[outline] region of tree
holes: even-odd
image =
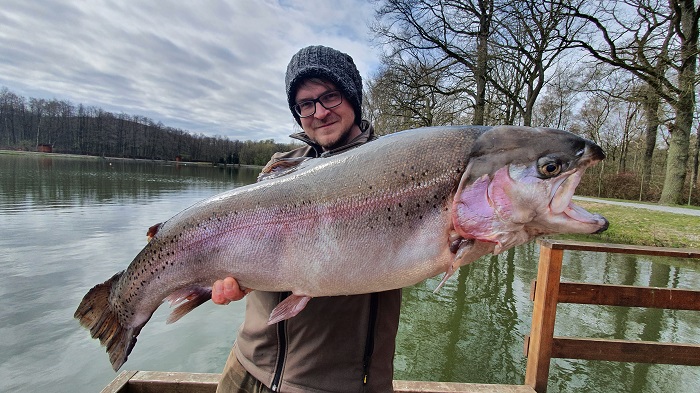
[[[545,92],[534,109],[532,126],[547,127],[562,129],[568,129],[572,120],[573,114],[573,110],[577,102],[577,96],[582,89],[583,83],[580,76],[584,73],[581,68],[570,64],[565,65],[560,63],[555,70],[546,87]]]
[[[532,0],[521,2],[486,0],[436,1],[388,0],[383,2],[378,14],[378,22],[374,30],[378,38],[388,50],[386,65],[392,67],[398,63],[423,56],[430,57],[435,67],[444,67],[461,82],[455,82],[454,88],[469,91],[474,108],[472,124],[485,124],[495,122],[531,124],[535,103],[546,83],[548,70],[556,64],[560,56],[570,45],[569,36],[575,35],[577,27],[571,23],[571,18],[561,12],[562,6],[543,0]]]
[[[475,87],[470,90],[474,106],[472,124],[485,124],[486,92],[489,52],[488,40],[491,35],[494,10],[494,0],[460,1],[400,0],[385,0],[378,11],[378,22],[373,29],[377,38],[383,42],[388,50],[387,56],[395,64],[407,59],[428,56],[436,66],[450,66],[452,75]],[[457,90],[464,88],[456,85]],[[420,51],[420,56],[414,55]]]
[[[570,40],[580,28],[574,25],[566,14],[562,12],[563,6],[544,0],[530,0],[519,2],[505,2],[499,6],[495,15],[496,21],[492,39],[493,43],[492,55],[495,59],[496,67],[502,68],[502,72],[488,73],[489,79],[497,90],[501,92],[515,110],[524,125],[531,126],[534,108],[537,100],[546,84],[548,70],[557,65],[563,52],[570,47]]]
[[[411,128],[462,123],[468,110],[469,101],[467,90],[456,87],[448,67],[428,63],[426,58],[392,64],[390,59],[385,60],[385,64],[376,76],[368,82],[367,98],[365,105],[365,113],[370,113],[375,128],[379,134],[389,133]]]
[[[23,122],[25,109],[24,98],[19,96],[14,93],[9,91],[5,86],[0,91],[0,140],[5,142],[8,146],[17,144],[21,139],[21,123]]]
[[[682,190],[686,177],[695,102],[696,70],[698,42],[698,18],[700,11],[691,0],[671,0],[664,2],[657,0],[632,0],[622,3],[607,1],[594,3],[578,0],[574,2],[555,2],[566,8],[569,15],[586,23],[590,28],[587,33],[575,40],[575,45],[585,50],[597,60],[628,71],[648,84],[651,89],[674,109],[675,118],[670,127],[671,136],[669,143],[664,184],[659,203],[666,204],[680,203]],[[648,109],[653,110],[653,103]]]

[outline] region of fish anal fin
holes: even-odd
[[[126,361],[137,340],[139,332],[150,316],[141,325],[133,327],[123,326],[109,302],[109,298],[112,287],[124,272],[120,272],[105,282],[94,287],[84,296],[74,315],[81,325],[89,330],[93,338],[99,339],[101,344],[106,347],[113,369],[117,371]]]
[[[168,324],[175,322],[197,307],[211,299],[212,288],[198,287],[190,287],[181,289],[166,297],[166,300],[169,301],[171,306],[177,306],[169,315],[166,322]]]
[[[290,318],[295,316],[304,309],[311,297],[307,296],[301,296],[292,294],[279,303],[272,311],[268,321],[268,325],[272,325],[276,323]]]
[[[147,232],[147,240],[150,241],[157,233],[162,224],[163,223],[158,223],[154,225],[150,226]]]

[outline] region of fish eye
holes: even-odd
[[[562,165],[560,162],[553,160],[548,157],[546,157],[539,160],[538,165],[538,170],[540,174],[544,177],[551,177],[556,176],[560,173],[562,169]]]

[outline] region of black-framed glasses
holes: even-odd
[[[292,107],[299,116],[301,118],[305,118],[314,115],[316,111],[316,103],[320,103],[325,109],[331,109],[339,106],[342,102],[342,94],[338,91],[330,91],[322,95],[315,99],[305,100],[298,102]]]

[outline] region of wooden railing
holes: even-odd
[[[537,278],[533,285],[532,296],[534,303],[531,332],[526,339],[525,348],[527,363],[525,383],[539,393],[546,392],[551,358],[560,358],[665,364],[700,365],[700,345],[602,339],[561,337],[553,337],[557,303],[569,303],[691,310],[700,311],[700,290],[690,290],[580,283],[560,283],[564,250],[573,250],[700,259],[700,250],[635,246],[567,241],[540,240],[540,255]]]

